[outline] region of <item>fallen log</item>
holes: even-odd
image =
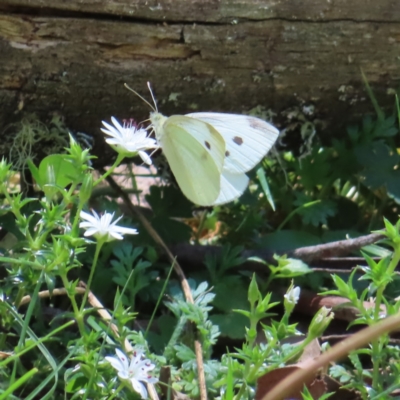
[[[400,31],[400,9],[395,0],[372,1],[314,0],[277,2],[273,0],[161,0],[157,1],[133,0],[1,0],[0,5],[0,117],[1,144],[14,132],[4,128],[26,113],[34,113],[44,121],[56,112],[64,118],[68,127],[94,135],[95,141],[94,153],[101,156],[99,164],[107,164],[112,153],[106,150],[100,129],[101,121],[113,115],[119,118],[134,118],[139,121],[148,117],[149,107],[122,86],[125,82],[148,97],[146,82],[151,80],[160,111],[166,114],[188,113],[198,110],[208,111],[246,112],[258,106],[258,112],[272,119],[282,130],[292,122],[293,110],[316,125],[319,131],[325,126],[325,136],[335,135],[335,130],[372,107],[364,89],[360,72],[362,67],[382,106],[393,105],[393,96],[388,96],[387,91],[397,86],[399,77]],[[0,146],[0,156],[9,154],[6,146]]]

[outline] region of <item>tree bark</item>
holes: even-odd
[[[3,136],[0,141],[4,143],[13,130],[3,128],[24,114],[34,112],[43,120],[55,112],[65,117],[67,126],[93,135],[95,139],[94,153],[101,157],[99,164],[107,164],[112,153],[105,150],[100,124],[114,115],[119,118],[134,118],[139,121],[148,117],[149,107],[122,86],[125,82],[148,98],[146,82],[151,82],[161,112],[168,115],[196,111],[221,111],[243,113],[259,105],[276,114],[273,122],[283,129],[292,122],[290,111],[300,112],[306,120],[330,128],[325,130],[327,135],[361,113],[373,108],[363,87],[361,73],[362,68],[383,107],[393,105],[394,97],[386,94],[388,89],[397,87],[399,78],[400,34],[400,8],[396,0],[286,0],[157,0],[0,0],[0,126]],[[0,156],[8,154],[7,146],[0,145]]]

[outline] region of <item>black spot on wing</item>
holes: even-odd
[[[243,139],[241,137],[237,136],[236,135],[233,139],[233,142],[238,145],[239,145],[239,146],[243,144]]]
[[[211,146],[209,142],[207,141],[203,142],[205,143],[205,146],[208,147],[206,148],[210,150],[211,148]]]
[[[227,158],[230,154],[230,152],[228,151],[227,152],[226,150],[225,155]]]

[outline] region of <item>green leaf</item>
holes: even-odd
[[[190,227],[184,223],[176,220],[168,218],[164,216],[159,216],[161,217],[156,217],[151,220],[152,226],[165,241],[169,243],[175,243],[186,242],[190,239],[192,231]],[[144,231],[143,228],[141,234],[144,235]],[[146,243],[149,243],[148,239]]]
[[[362,76],[366,89],[367,92],[374,107],[374,108],[379,120],[383,120],[384,118],[384,114],[370,86],[367,78],[362,69],[361,68],[361,72]]]
[[[278,253],[283,253],[296,248],[313,245],[320,244],[321,240],[316,236],[302,230],[281,230],[270,234],[266,234],[263,238],[259,239],[257,243],[257,247],[263,249],[267,248],[272,249]]]
[[[178,220],[177,218],[188,218],[192,217],[192,204],[183,195],[179,190],[172,186],[166,186],[162,187],[152,186],[150,189],[150,194],[146,196],[146,200],[150,205],[154,213],[154,217],[150,221],[154,228],[166,242],[171,243],[187,242],[191,238],[192,230],[187,224]],[[139,233],[143,238],[143,244],[149,244],[149,238],[144,229],[140,229]]]
[[[75,177],[79,174],[79,171],[75,168],[73,164],[66,160],[65,156],[60,154],[55,154],[45,157],[41,162],[39,168],[39,181],[42,185],[49,184],[64,188],[73,182]],[[49,182],[49,171],[53,171],[51,172],[54,173],[54,182]]]
[[[331,156],[329,151],[319,151],[319,148],[315,148],[310,155],[307,156],[298,160],[295,168],[297,173],[300,178],[300,181],[306,190],[310,190],[314,189],[318,185],[326,185],[330,181],[330,177],[332,170],[329,159]]]
[[[383,187],[387,189],[388,195],[394,199],[400,205],[400,170],[397,168],[400,161],[400,156],[394,151],[382,142],[375,142],[355,148],[355,155],[358,161],[364,168],[360,173],[365,185],[372,189],[377,189]]]
[[[371,245],[364,246],[362,249],[363,251],[368,253],[373,256],[382,258],[390,256],[393,252],[379,245],[375,244],[371,244]]]
[[[157,318],[157,333],[150,330],[147,335],[146,338],[153,349],[157,352],[161,354],[171,338],[177,323],[177,319],[171,315],[165,314]]]
[[[227,314],[214,314],[209,318],[213,323],[219,326],[220,331],[222,335],[229,337],[233,339],[242,339],[245,334],[245,328],[248,324],[248,319],[244,316],[236,312],[232,312]]]
[[[213,304],[215,308],[219,310],[228,312],[235,308],[247,309],[249,308],[249,304],[247,299],[248,295],[246,287],[242,279],[238,276],[224,276],[220,282],[216,283],[213,290],[216,295]],[[231,294],[234,293],[234,296]]]
[[[314,226],[318,226],[322,224],[327,224],[327,218],[336,215],[336,205],[333,201],[329,200],[321,200],[317,202],[310,204],[313,200],[308,196],[298,191],[295,195],[297,199],[294,201],[294,205],[298,206],[300,208],[296,211],[302,218],[303,224],[309,224]]]
[[[289,278],[298,276],[306,274],[312,272],[312,269],[306,264],[302,261],[298,259],[287,258],[281,257],[275,257],[278,261],[278,272],[277,277],[282,277]]]
[[[44,182],[41,181],[39,170],[30,158],[28,158],[26,162],[27,162],[28,167],[34,179],[39,186],[39,187],[43,188]]]
[[[270,205],[274,212],[276,210],[273,198],[266,178],[265,169],[261,167],[257,169],[256,173],[262,188],[267,199]]]
[[[333,274],[335,275],[332,275],[332,278],[339,291],[338,293],[344,297],[346,297],[348,296],[349,288],[346,282],[341,278],[337,275]]]
[[[69,393],[76,393],[85,388],[88,382],[88,378],[85,376],[83,372],[79,372],[79,371],[72,374],[72,369],[66,371],[69,372],[71,373],[71,377],[67,380],[67,384],[65,388],[66,392]]]
[[[196,359],[195,354],[192,349],[191,349],[187,346],[182,344],[180,345],[175,345],[174,347],[177,352],[176,354],[179,359],[184,362],[190,361]]]
[[[354,146],[357,146],[357,143],[351,143],[351,146],[347,141],[341,140],[333,139],[333,157],[330,161],[332,173],[332,180],[341,179],[344,181],[346,181],[351,177],[358,173],[361,167],[358,162],[354,156]],[[348,132],[353,132],[354,135],[354,130],[348,128]],[[349,139],[353,142],[352,138]]]

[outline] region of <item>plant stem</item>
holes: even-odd
[[[315,200],[302,205],[297,208],[290,213],[278,227],[276,230],[276,231],[280,231],[293,216],[301,210],[301,209],[310,207],[321,202],[321,200]]]
[[[100,182],[104,181],[110,174],[112,174],[116,167],[119,166],[122,161],[125,157],[124,155],[120,154],[118,154],[117,158],[112,166],[107,170],[105,174],[101,176],[93,183],[93,187],[97,186]]]
[[[85,304],[87,300],[90,290],[96,267],[101,249],[104,243],[104,240],[98,240],[96,246],[96,248],[91,268],[89,277],[86,288],[86,291],[83,298],[81,306],[81,312],[84,310]]]
[[[80,333],[83,338],[86,334],[82,314],[80,310],[76,301],[75,295],[75,291],[71,295],[70,290],[71,284],[68,279],[66,275],[66,273],[61,273],[60,271],[60,276],[63,282],[64,287],[67,289],[67,293],[69,298],[71,302],[75,317]]]
[[[387,341],[387,335],[378,338],[372,342],[372,360],[373,366],[372,387],[378,392],[383,390],[380,377],[381,371],[381,348],[383,341]],[[375,301],[374,318],[374,323],[379,322],[381,311],[382,313],[381,306],[383,302],[383,293],[387,285],[380,285],[377,290]],[[388,275],[393,275],[396,267],[400,260],[400,246],[396,243],[394,243],[394,251],[387,272]]]

